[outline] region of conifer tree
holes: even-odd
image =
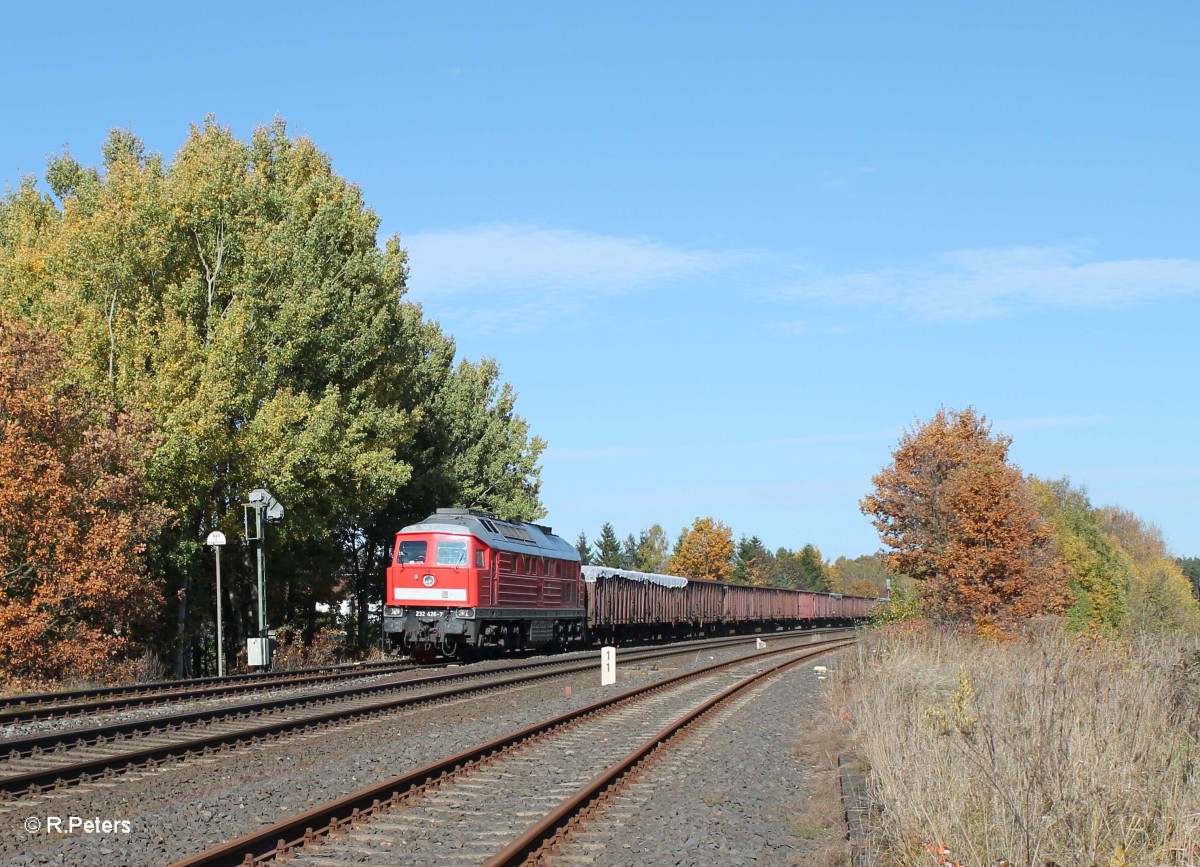
[[[592,550],[585,532],[581,530],[578,538],[575,544],[576,549],[580,557],[581,565],[590,565],[592,561]]]
[[[606,522],[602,526],[600,535],[595,544],[595,562],[600,565],[612,568],[622,568],[622,557],[621,544],[611,523]]]

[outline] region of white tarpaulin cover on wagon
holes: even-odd
[[[601,578],[613,578],[618,577],[646,583],[651,583],[670,588],[682,588],[688,584],[688,579],[683,577],[655,573],[651,573],[600,566],[589,565],[580,567],[585,582],[594,583]]]

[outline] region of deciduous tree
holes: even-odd
[[[639,534],[634,568],[639,571],[655,573],[661,573],[665,571],[668,557],[669,542],[663,528],[657,523]]]
[[[701,518],[697,517],[690,528],[685,528],[668,564],[669,571],[673,574],[691,578],[727,581],[732,577],[734,567],[732,563],[734,546],[731,528],[723,523],[710,517]]]
[[[290,137],[281,120],[258,130],[247,143],[211,119],[195,127],[171,164],[150,153],[126,130],[109,135],[100,168],[85,168],[67,154],[53,158],[46,173],[54,196],[42,195],[30,180],[0,204],[0,307],[44,324],[61,337],[78,377],[122,407],[149,413],[160,436],[146,473],[154,495],[176,507],[179,521],[150,547],[155,570],[167,579],[168,618],[177,624],[180,671],[188,663],[190,638],[212,616],[188,604],[191,596],[212,594],[199,542],[206,530],[221,527],[232,542],[226,563],[233,615],[249,609],[249,576],[240,553],[241,503],[250,489],[264,484],[287,506],[287,520],[270,531],[270,616],[315,628],[314,602],[331,602],[348,585],[357,605],[352,634],[367,641],[366,612],[380,597],[384,567],[395,530],[441,505],[473,506],[527,521],[542,516],[538,459],[544,445],[515,412],[515,395],[492,360],[456,361],[454,342],[407,300],[407,257],[397,237],[377,245],[378,218],[311,140]]]
[[[1128,597],[1133,578],[1133,562],[1116,539],[1105,532],[1084,488],[1075,486],[1064,478],[1050,481],[1033,479],[1031,484],[1048,525],[1053,528],[1057,554],[1067,571],[1067,578],[1075,598],[1068,614],[1076,628],[1089,627],[1116,632],[1124,627],[1128,619]]]
[[[856,593],[852,595],[874,595],[882,597],[886,595],[889,580],[898,577],[887,568],[879,554],[866,554],[853,559],[839,556],[830,568],[830,588],[837,592],[853,592],[849,589],[854,586],[863,591],[868,582],[875,589],[870,593]]]
[[[58,341],[51,335],[0,316],[0,680],[8,687],[28,686],[74,677],[102,677],[113,662],[141,651],[162,603],[162,582],[147,571],[143,556],[145,545],[166,524],[167,511],[147,499],[142,469],[154,443],[147,418],[121,411],[72,380],[64,366]]]
[[[905,432],[892,454],[893,461],[873,478],[874,490],[861,501],[862,512],[870,516],[888,550],[884,564],[917,580],[925,611],[937,620],[969,620],[984,626],[1011,618],[1062,610],[1068,600],[1063,571],[1054,555],[1053,534],[1044,521],[1020,470],[1008,462],[1009,437],[991,434],[991,424],[971,407],[961,412],[942,409],[928,422]]]
[[[1097,516],[1104,531],[1121,545],[1133,563],[1133,574],[1128,597],[1129,622],[1137,630],[1162,629],[1194,629],[1200,626],[1200,607],[1193,595],[1191,584],[1176,560],[1170,556],[1161,531],[1157,526],[1145,522],[1129,511],[1112,505],[1099,509]]]

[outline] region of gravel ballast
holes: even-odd
[[[87,784],[37,798],[6,804],[0,810],[0,865],[161,864],[201,850],[372,783],[548,717],[593,702],[601,695],[597,674],[567,676],[515,690],[483,694],[315,732],[308,732],[151,771],[137,771],[106,782]],[[648,664],[646,669],[622,668],[619,690],[720,660],[754,653],[749,649],[702,650]],[[36,818],[44,823],[52,816],[129,822],[129,832],[56,835],[24,831],[23,821]],[[786,760],[787,747],[773,758],[774,765]]]

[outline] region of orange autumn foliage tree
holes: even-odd
[[[971,407],[961,412],[942,409],[927,424],[906,432],[892,454],[893,462],[873,478],[874,490],[859,503],[890,550],[883,558],[888,568],[916,579],[925,612],[937,621],[970,621],[983,628],[1003,624],[1016,618],[1063,611],[1068,601],[1065,570],[1054,554],[1053,537],[1020,470],[1008,462],[1009,437],[991,434],[991,424]]]
[[[734,548],[732,532],[728,525],[712,518],[696,518],[691,528],[683,530],[668,564],[668,569],[671,574],[698,579],[729,581],[735,572],[732,561]]]
[[[162,529],[167,517],[163,508],[146,502],[140,467],[153,443],[145,420],[117,412],[87,390],[64,379],[61,349],[51,335],[0,317],[0,679],[7,688],[29,687],[69,678],[96,678],[115,661],[141,650],[132,636],[145,636],[162,602],[160,583],[148,574],[142,561],[145,540]]]

